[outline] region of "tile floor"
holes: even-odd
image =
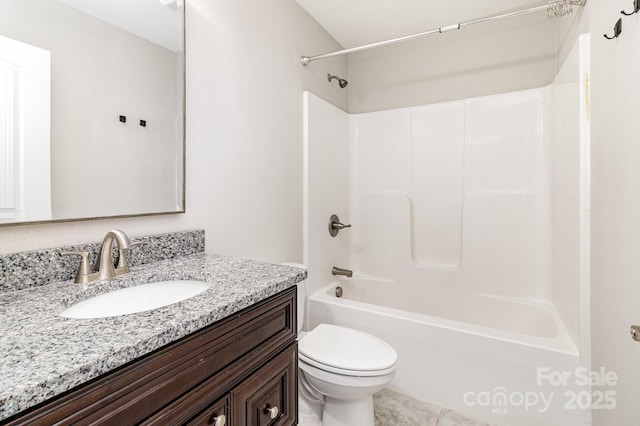
[[[376,426],[413,426],[417,425],[424,426],[491,426],[476,420],[459,413],[434,405],[413,399],[405,395],[385,389],[374,396],[375,422]]]
[[[485,423],[477,421],[462,414],[411,398],[405,395],[385,389],[374,396],[375,426],[490,426]],[[301,414],[299,420],[301,426],[322,426],[321,420],[314,415],[305,416]]]

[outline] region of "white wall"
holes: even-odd
[[[349,256],[349,244],[352,228],[340,231],[335,238],[329,234],[328,225],[331,215],[337,214],[343,224],[351,223],[352,217],[349,210],[350,178],[349,117],[347,113],[310,93],[305,92],[305,151],[304,160],[305,168],[304,179],[305,183],[304,230],[305,243],[304,250],[304,262],[307,266],[309,276],[307,294],[312,294],[332,280],[331,270],[334,266],[348,269],[352,267]]]
[[[593,417],[595,426],[620,425],[637,425],[640,418],[640,344],[629,338],[629,325],[640,324],[640,270],[637,265],[640,254],[640,228],[638,222],[640,215],[640,142],[638,124],[640,113],[640,88],[638,77],[640,73],[640,15],[623,18],[623,32],[620,38],[612,41],[604,39],[603,34],[611,34],[615,23],[621,15],[620,10],[631,10],[634,2],[626,0],[590,1],[590,25],[592,32],[591,112],[592,138],[592,355],[593,369],[603,366],[619,375],[619,383],[610,389],[616,391],[617,406],[616,410],[594,410]]]
[[[576,343],[581,345],[580,352],[586,366],[590,366],[589,327],[590,320],[588,316],[589,304],[588,295],[589,285],[589,255],[590,233],[589,210],[590,134],[587,113],[587,83],[589,76],[589,36],[585,35],[577,40],[551,87],[552,99],[546,120],[552,127],[552,139],[550,145],[551,210],[550,215],[552,230],[552,285],[551,289],[552,299]]]
[[[637,118],[640,114],[640,87],[637,82],[640,74],[640,56],[637,51],[640,40],[640,16],[623,17],[623,32],[620,38],[612,41],[604,39],[603,34],[611,34],[621,10],[632,11],[633,2],[626,0],[601,1],[589,0],[583,11],[561,28],[560,39],[566,46],[561,48],[559,58],[568,55],[568,47],[581,31],[591,31],[590,117],[592,138],[591,159],[592,163],[591,254],[591,327],[592,369],[601,368],[617,373],[619,380],[615,386],[593,388],[601,391],[612,390],[616,392],[617,407],[613,410],[593,410],[593,426],[624,425],[636,425],[640,416],[640,345],[629,338],[629,325],[640,323],[640,315],[637,302],[640,298],[640,272],[637,267],[637,260],[640,255],[640,228],[637,224],[640,207],[640,171],[637,160],[640,156],[638,140]]]
[[[419,105],[540,87],[552,83],[556,69],[556,20],[549,20],[541,13],[468,28],[461,30],[361,52],[349,55],[349,112],[356,113]]]
[[[198,228],[204,228],[207,233],[207,251],[273,261],[302,260],[302,92],[308,88],[341,107],[346,108],[346,92],[327,82],[326,72],[346,74],[345,58],[328,61],[308,69],[300,66],[299,57],[310,52],[337,49],[339,45],[295,3],[289,0],[258,2],[247,0],[226,0],[222,1],[188,0],[187,5],[187,214],[176,215],[24,226],[0,228],[0,253],[4,253],[99,240],[108,229],[119,228],[133,235]]]

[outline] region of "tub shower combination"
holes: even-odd
[[[559,385],[548,379],[550,374],[590,367],[588,334],[589,160],[588,106],[585,82],[588,75],[588,36],[582,36],[552,85],[536,89],[430,105],[361,114],[347,114],[309,93],[305,93],[305,216],[305,260],[309,273],[307,329],[323,322],[346,326],[373,334],[392,345],[398,353],[398,367],[390,389],[497,424],[583,424],[590,413],[571,406],[571,396],[583,391],[574,380]],[[335,213],[354,226],[332,237],[327,231],[327,221]],[[355,271],[352,277],[330,274],[335,266]]]

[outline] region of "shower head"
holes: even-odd
[[[328,74],[327,77],[329,82],[333,81],[331,80],[333,79],[337,79],[339,84],[340,88],[344,88],[348,85],[348,81],[339,77],[334,75]]]

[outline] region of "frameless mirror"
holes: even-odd
[[[181,0],[0,0],[0,225],[184,212],[184,14]]]

